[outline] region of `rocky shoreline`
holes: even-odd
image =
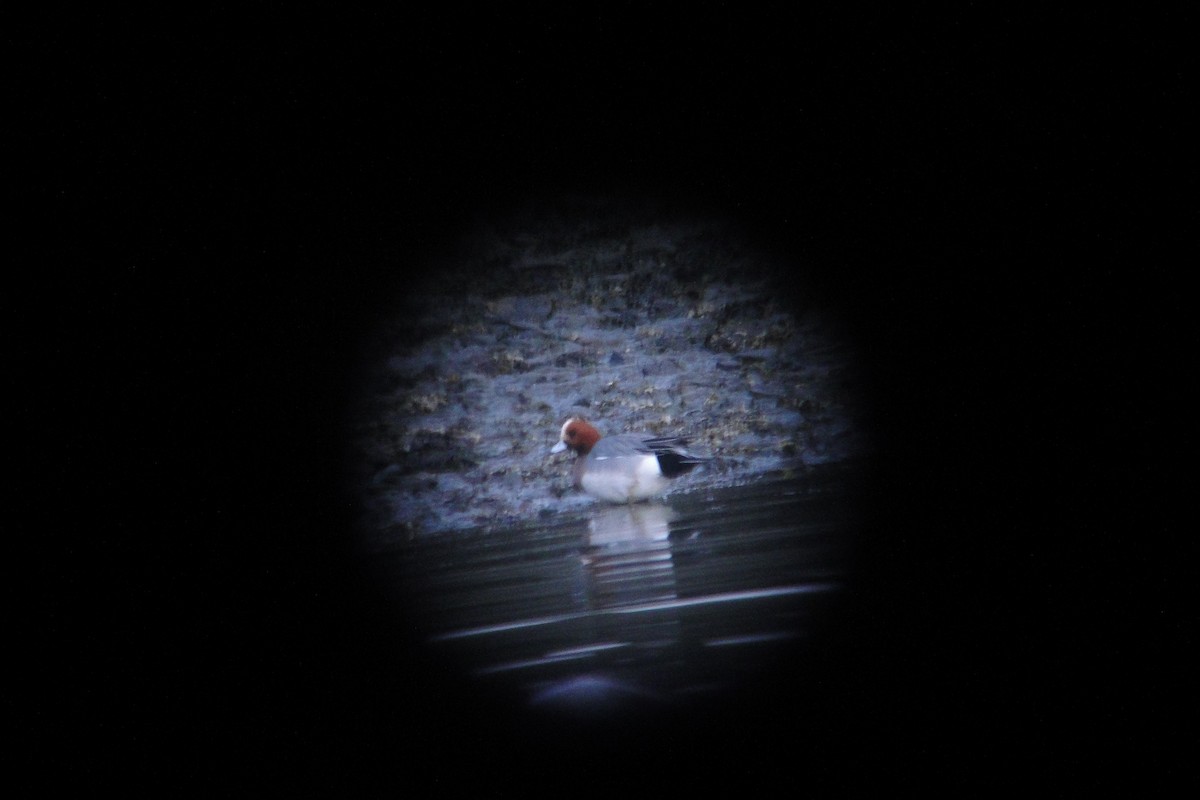
[[[423,534],[457,529],[511,527],[586,508],[595,501],[570,487],[568,459],[548,455],[566,416],[584,415],[605,433],[632,431],[685,436],[716,462],[681,481],[676,492],[731,485],[864,456],[869,449],[855,349],[839,329],[836,311],[805,301],[802,265],[785,263],[753,247],[735,227],[719,220],[673,215],[635,204],[580,199],[551,208],[530,208],[468,234],[398,300],[395,316],[382,325],[372,351],[383,354],[371,366],[351,413],[354,438],[351,455],[366,511],[367,538],[378,547]]]

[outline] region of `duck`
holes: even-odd
[[[549,451],[554,454],[570,449],[576,454],[573,469],[573,482],[576,487],[597,498],[612,503],[625,503],[648,499],[665,491],[672,480],[711,460],[687,451],[687,439],[679,437],[651,437],[633,433],[603,437],[591,423],[580,417],[571,417],[563,424],[558,442]]]

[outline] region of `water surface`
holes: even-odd
[[[407,620],[431,655],[459,674],[464,685],[511,698],[527,709],[602,716],[626,710],[688,707],[791,672],[802,676],[805,653],[823,613],[845,588],[850,553],[862,503],[853,469],[841,464],[794,476],[773,476],[742,486],[669,497],[667,501],[615,506],[595,504],[574,517],[543,526],[419,538],[385,554],[387,578]]]

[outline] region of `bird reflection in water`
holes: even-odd
[[[643,660],[657,658],[680,640],[679,619],[668,607],[676,597],[674,569],[671,555],[670,524],[679,515],[663,503],[641,503],[597,507],[588,522],[587,543],[581,554],[587,608],[594,613],[588,617],[592,647],[609,651],[610,667],[631,666]],[[657,690],[631,681],[631,676],[589,671],[545,683],[532,696],[534,706],[600,711],[633,703],[659,702],[662,698]]]

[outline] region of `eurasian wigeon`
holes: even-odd
[[[670,480],[692,470],[696,465],[711,460],[686,451],[686,439],[675,437],[649,437],[637,434],[624,434],[602,438],[598,430],[588,422],[573,416],[563,424],[560,441],[549,452],[557,453],[570,448],[576,453],[573,474],[575,486],[600,499],[617,503],[646,499],[665,490]]]

